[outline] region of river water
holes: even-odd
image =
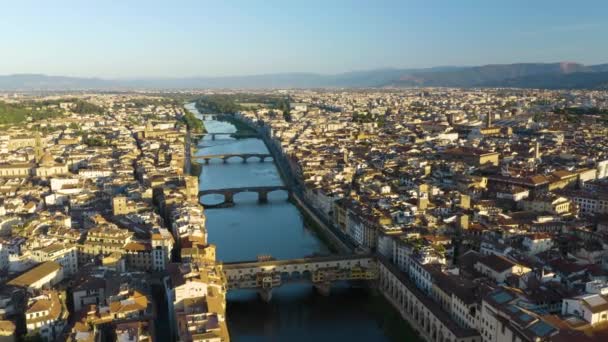
[[[330,297],[317,294],[312,285],[300,284],[286,285],[274,290],[272,299],[268,304],[259,299],[256,291],[242,290],[229,292],[227,298],[227,318],[232,341],[370,341],[417,340],[405,322],[401,321],[396,311],[379,295],[345,282],[332,287]],[[257,193],[241,193],[234,196],[235,206],[228,208],[206,209],[208,237],[209,241],[217,246],[217,258],[221,261],[240,261],[253,260],[260,255],[270,255],[278,259],[298,258],[318,254],[329,254],[329,250],[312,230],[307,228],[298,209],[287,200],[287,194],[283,191],[276,191],[269,194],[268,204],[257,204]],[[282,185],[282,181],[274,163],[269,161],[260,164],[256,159],[243,164],[240,158],[232,158],[225,164],[220,160],[213,160],[207,165],[203,165],[200,181],[200,190],[254,186]],[[235,153],[269,153],[261,139],[234,139],[227,136],[218,136],[214,141],[209,136],[198,141],[196,155],[205,155]],[[203,120],[208,132],[234,133],[237,129],[230,123],[214,120],[210,115],[201,115],[191,103],[185,106]],[[223,195],[205,195],[201,200],[203,204],[216,204],[222,202]]]

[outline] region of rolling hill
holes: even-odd
[[[0,90],[8,91],[85,90],[175,89],[214,88],[352,88],[387,87],[504,87],[564,89],[572,88],[581,89],[608,89],[608,64],[586,66],[578,63],[563,62],[559,63],[528,63],[502,64],[468,67],[442,67],[423,69],[399,69],[391,68],[326,75],[311,73],[287,73],[221,77],[158,78],[115,80],[96,78],[82,78],[58,76],[50,76],[39,74],[21,74],[0,76]]]

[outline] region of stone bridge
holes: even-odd
[[[287,186],[281,185],[275,186],[257,186],[249,187],[233,188],[229,188],[206,190],[199,190],[199,198],[205,195],[214,194],[222,194],[224,197],[224,202],[214,205],[203,205],[206,207],[216,207],[230,205],[234,205],[234,195],[238,193],[245,192],[258,192],[258,202],[262,203],[266,203],[268,200],[268,193],[281,190],[288,191],[288,195],[291,196],[291,192],[289,190]]]
[[[332,256],[316,257],[286,260],[277,260],[223,263],[223,269],[227,282],[227,289],[257,289],[263,300],[268,301],[272,298],[272,289],[284,284],[304,282],[312,283],[321,294],[328,295],[332,282],[344,280],[361,280],[368,281],[378,279],[377,262],[372,255],[334,255]]]
[[[267,153],[236,153],[232,154],[224,154],[202,155],[198,156],[193,154],[193,158],[197,160],[204,160],[206,165],[210,163],[208,162],[213,159],[221,159],[225,163],[227,163],[229,159],[234,158],[241,158],[243,163],[247,163],[249,159],[257,159],[261,162],[265,162],[267,159],[272,160],[273,156]]]
[[[229,132],[215,132],[211,133],[205,133],[193,134],[193,137],[200,138],[206,136],[211,136],[211,140],[216,140],[217,135],[218,136],[227,136],[239,139],[250,138],[258,138],[259,134],[251,132],[247,133]]]

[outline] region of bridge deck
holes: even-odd
[[[206,132],[204,133],[196,133],[192,135],[195,136],[201,136],[212,135],[210,136],[219,135],[224,135],[243,136],[259,136],[259,134],[254,132],[247,133],[231,132]]]
[[[262,157],[267,158],[272,157],[272,155],[268,153],[236,153],[232,154],[222,154],[200,155],[192,155],[196,158],[201,159],[211,159],[224,158],[239,157],[243,158],[256,157]]]
[[[287,265],[304,264],[326,262],[356,260],[360,260],[373,258],[373,254],[365,254],[361,255],[334,255],[318,257],[280,260],[256,261],[249,261],[227,262],[223,263],[223,269],[232,269],[247,268],[269,266],[278,266]]]
[[[263,192],[265,191],[270,192],[278,190],[282,190],[289,191],[288,187],[283,185],[278,185],[276,186],[255,186],[251,187],[229,188],[214,189],[202,190],[199,191],[199,195],[212,194],[232,193],[247,192]]]

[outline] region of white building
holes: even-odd
[[[581,214],[608,214],[608,192],[575,191],[575,192],[568,193],[568,197],[572,199],[578,206]]]
[[[501,342],[550,341],[552,337],[559,333],[559,330],[541,319],[536,314],[516,306],[519,298],[513,293],[504,289],[499,288],[485,296],[482,301],[481,317],[479,323],[479,331],[484,342]]]
[[[7,284],[10,285],[26,288],[29,290],[39,290],[45,288],[50,288],[63,280],[64,275],[63,272],[63,267],[59,264],[53,261],[47,261],[33,268],[8,282]]]
[[[528,236],[526,236],[523,241],[523,246],[528,250],[528,254],[533,255],[549,250],[553,247],[553,243],[552,239],[550,235],[545,233],[538,233]]]
[[[598,294],[586,294],[572,298],[564,299],[562,303],[562,315],[573,315],[583,319],[592,325],[608,321],[608,295]]]
[[[497,255],[492,254],[483,257],[475,263],[474,267],[477,271],[499,283],[504,283],[509,276],[514,275],[522,275],[531,271],[531,269],[513,262],[508,259]]]
[[[59,296],[56,291],[50,291],[38,296],[30,299],[27,310],[25,314],[26,318],[26,324],[28,332],[38,332],[44,340],[55,341],[59,340],[67,321],[68,313]]]
[[[38,262],[55,261],[63,267],[64,273],[66,276],[70,276],[76,273],[78,269],[78,253],[75,245],[67,244],[66,245],[57,243],[32,251],[31,254],[32,259]]]

